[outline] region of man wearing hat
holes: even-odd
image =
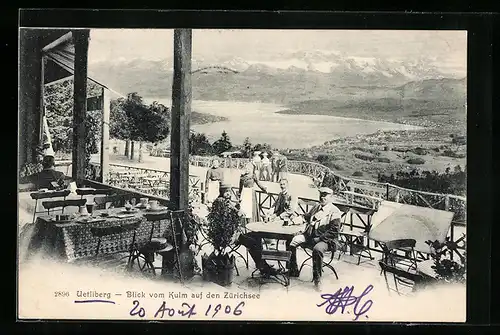
[[[317,289],[320,289],[323,260],[323,256],[326,251],[336,252],[336,241],[338,238],[338,234],[342,212],[332,203],[332,198],[333,190],[326,187],[319,188],[320,198],[319,203],[303,216],[306,226],[303,232],[293,238],[290,244],[290,249],[292,253],[290,264],[290,276],[294,277],[298,277],[299,273],[297,266],[296,255],[296,247],[303,246],[312,249],[313,265],[313,280]]]
[[[50,189],[54,189],[53,182],[57,183],[59,186],[63,186],[65,177],[64,173],[55,170],[55,161],[53,148],[49,147],[45,149],[44,156],[42,162],[43,170],[31,177],[33,183],[35,184],[38,189],[46,188]]]

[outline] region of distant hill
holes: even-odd
[[[239,58],[232,58],[208,61],[193,59],[192,70],[211,65],[226,66],[237,71],[237,74],[205,73],[199,72],[193,75],[193,99],[206,100],[227,100],[271,102],[283,104],[311,100],[331,99],[332,97],[343,96],[345,91],[355,87],[371,95],[374,91],[403,87],[412,81],[425,80],[440,80],[446,76],[436,66],[421,60],[405,63],[373,58],[364,58],[346,57],[335,54],[327,54],[317,51],[308,51],[286,55],[274,61],[264,62],[252,62]],[[89,64],[89,74],[121,93],[138,92],[141,96],[162,97],[171,96],[172,78],[172,61],[167,59],[159,61],[135,59],[127,62],[108,61]],[[410,96],[412,87],[407,86],[404,96]],[[424,88],[422,94],[427,94]]]

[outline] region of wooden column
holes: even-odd
[[[85,123],[87,110],[87,64],[88,56],[89,30],[74,30],[73,33],[75,49],[74,72],[74,95],[73,118],[73,141],[72,164],[72,175],[73,179],[80,183],[85,179],[85,174],[86,164],[85,160],[86,134],[86,127]]]
[[[192,33],[192,29],[174,29],[174,73],[172,91],[171,141],[170,168],[170,200],[175,209],[187,209],[189,201],[188,195],[189,191],[189,145],[190,125],[191,103],[191,65]]]
[[[107,183],[109,176],[109,144],[110,146],[109,137],[109,130],[110,108],[110,95],[108,89],[102,88],[102,121],[101,144],[101,155],[100,159],[101,167],[101,173],[100,177],[102,183]]]
[[[40,121],[38,131],[39,131],[38,136],[38,141],[40,145],[44,145],[44,124],[43,120],[45,115],[45,103],[44,99],[45,91],[45,71],[46,59],[45,55],[42,54],[41,61],[41,69],[40,90],[40,108],[39,112],[40,116]]]

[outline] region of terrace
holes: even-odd
[[[89,105],[96,105],[87,96],[87,64],[89,30],[42,30],[24,31],[21,40],[20,112],[19,165],[35,161],[36,155],[33,148],[43,141],[44,86],[72,75],[74,84],[73,151],[71,162],[60,162],[59,167],[75,181],[79,189],[91,188],[122,196],[125,200],[145,198],[156,200],[172,212],[185,211],[192,205],[203,220],[204,174],[210,163],[210,157],[189,157],[188,150],[190,100],[191,50],[191,34],[189,30],[178,30],[174,36],[176,62],[173,70],[177,73],[173,91],[172,126],[170,164],[163,169],[152,169],[109,162],[109,89],[102,84],[102,96],[96,100],[102,111],[102,137],[99,163],[87,161],[85,153],[85,118]],[[405,203],[447,211],[465,207],[465,199],[447,195],[428,194],[399,188],[392,185],[349,179],[334,175],[337,195],[345,209],[345,231],[350,234],[367,232],[367,222],[370,229],[377,227],[398,208]],[[360,288],[372,285],[376,288],[374,293],[380,301],[389,302],[395,306],[402,302],[388,291],[378,263],[382,251],[381,242],[365,236],[360,242],[362,249],[372,251],[374,259],[361,260],[350,243],[343,254],[334,253],[332,263],[339,276],[338,280],[326,268],[324,276],[324,288],[333,292],[342,287],[353,285]],[[110,282],[99,284],[99,289],[106,290],[112,286],[113,281],[126,282],[129,289],[143,288],[174,291],[184,288],[195,292],[200,290],[217,292],[223,289],[194,275],[187,281],[179,282],[158,276],[153,279],[140,273],[124,276],[85,264],[86,282],[98,283],[98,279],[105,273]],[[283,294],[310,299],[318,298],[311,283],[312,273],[306,268],[298,278],[292,278],[289,286],[284,287],[276,283],[258,284],[250,277],[255,267],[251,260],[248,267],[239,256],[236,265],[238,272],[233,281],[232,290],[258,292],[269,301]],[[42,269],[33,262],[20,262],[20,284],[30,285],[27,280],[36,276],[47,288],[58,282],[71,282],[82,275],[82,268],[69,262],[61,262],[59,257],[55,260],[42,258],[47,269]],[[288,162],[289,175],[304,175],[319,184],[331,172],[323,166],[306,162]],[[20,192],[20,226],[32,221],[33,213],[40,211],[29,192]],[[445,230],[444,235],[459,243],[463,241],[459,229],[465,233],[465,212],[457,210]],[[257,192],[260,213],[273,207],[278,191],[278,184],[269,182],[269,193]],[[447,297],[450,306],[464,306],[465,287],[451,293],[438,290],[433,299],[437,302]],[[64,252],[68,259],[74,260],[87,253],[94,247],[95,241],[78,249],[76,242],[68,238]],[[305,193],[300,194],[298,214],[306,213],[318,200],[314,190],[300,187]],[[247,160],[228,157],[222,159],[223,167],[237,174]],[[406,310],[415,310],[426,320],[436,316],[436,310],[421,308],[416,304]],[[26,236],[38,233],[34,230],[21,237],[20,259],[29,253]],[[430,251],[420,250],[416,261],[423,264],[430,259]],[[203,245],[197,250],[196,261],[201,266],[201,254],[210,252],[210,245]],[[452,259],[465,250],[465,245],[460,245],[458,250],[451,250],[448,256]],[[388,317],[379,311],[369,317],[373,320],[383,320]],[[296,319],[314,319],[310,312],[301,316],[297,307]],[[298,254],[299,265],[308,255],[300,248]],[[464,311],[455,309],[452,318],[464,318]],[[97,196],[83,194],[73,198],[86,198],[88,202]],[[158,256],[153,265],[163,267],[163,260]],[[398,250],[402,257],[408,257],[407,250]],[[191,173],[190,169],[198,168],[198,173]],[[260,316],[254,311],[254,319]],[[45,214],[39,213],[43,221]],[[401,314],[401,320],[408,317]],[[233,182],[235,193],[237,184]],[[245,254],[243,247],[239,253]],[[37,257],[55,256],[51,254]],[[20,292],[20,296],[29,294]],[[394,321],[398,316],[390,317]]]

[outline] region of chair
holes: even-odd
[[[334,258],[334,251],[329,250],[323,259],[323,263],[322,267],[326,267],[332,271],[338,280],[338,275],[335,269],[331,264]],[[307,263],[312,260],[312,249],[306,246],[301,246],[305,252],[307,256],[305,260],[302,263],[299,269],[299,275],[303,268],[303,267],[307,265],[311,267],[312,265]],[[342,232],[348,212],[343,212],[340,221],[340,225],[337,231]],[[336,244],[337,244],[337,249],[341,249],[343,245],[339,239]],[[339,232],[338,237],[340,240],[340,234]],[[327,259],[325,262],[325,258]]]
[[[270,277],[260,275],[259,278],[261,284],[263,279],[272,279],[276,281],[286,287],[290,286],[290,273],[287,269],[290,267],[288,265],[292,255],[291,251],[269,250],[262,250],[262,260],[267,261],[276,261],[278,264],[280,272],[279,274],[268,276]],[[260,270],[257,268],[252,272],[251,277],[254,278],[256,273]]]
[[[44,213],[38,211],[38,200],[45,199],[54,198],[58,198],[63,197],[63,200],[66,200],[66,198],[71,192],[72,191],[66,189],[66,190],[57,191],[43,192],[35,192],[30,194],[30,196],[34,201],[35,199],[35,206],[33,216],[33,224],[35,221],[36,214]]]
[[[170,211],[162,213],[157,213],[145,214],[146,220],[152,223],[150,238],[150,242],[138,251],[142,256],[144,263],[140,268],[147,275],[156,276],[156,270],[161,270],[162,275],[168,274],[171,268],[174,273],[174,277],[178,277],[181,282],[184,282],[184,276],[180,262],[180,258],[179,251],[183,243],[184,221],[187,219],[185,211],[180,210],[176,211]],[[159,223],[163,220],[169,220],[172,234],[170,239],[162,237],[154,237],[154,232],[157,223],[160,230]],[[162,257],[162,267],[154,267],[154,254],[160,254]]]
[[[62,200],[46,201],[42,203],[43,207],[47,210],[47,214],[51,215],[50,214],[50,210],[57,208],[61,208],[61,213],[64,213],[65,208],[68,207],[78,207],[78,208],[85,205],[87,200],[85,199],[72,199],[68,200]]]
[[[105,226],[91,227],[90,230],[92,235],[98,238],[95,254],[93,257],[93,261],[101,264],[113,265],[113,267],[120,267],[124,265],[123,262],[126,258],[127,260],[125,269],[132,270],[133,268],[134,261],[138,259],[139,255],[136,243],[137,228],[139,227],[142,221],[139,217],[138,219],[118,226]],[[109,249],[113,249],[117,247],[114,243],[122,241],[122,239],[116,239],[112,237],[115,235],[120,234],[124,235],[129,232],[133,232],[131,241],[128,247],[127,255],[117,259],[108,256],[124,253],[121,251],[109,251]],[[103,241],[106,237],[110,237],[109,241],[113,245],[106,247],[107,251],[104,253],[101,252],[101,248]]]
[[[411,288],[412,293],[416,291],[417,289],[422,288],[435,281],[434,279],[426,277],[422,275],[417,273],[413,273],[407,270],[402,269],[387,263],[383,261],[378,261],[381,268],[381,272],[385,275],[384,276],[387,288],[389,292],[394,291],[399,295],[409,295],[406,293],[402,293],[397,285]],[[395,287],[393,288],[389,285],[389,281],[386,273],[392,273]]]
[[[109,195],[115,190],[111,189],[98,189],[90,188],[78,189],[77,187],[76,192],[76,194],[81,196],[82,199],[84,197],[82,196],[91,195]]]
[[[369,240],[369,236],[371,228],[371,217],[373,213],[373,210],[368,209],[369,211],[364,213],[352,208],[350,208],[348,212],[351,217],[351,223],[353,214],[355,214],[359,217],[360,214],[368,214],[368,221],[363,231],[357,230],[345,231],[345,229],[339,233],[339,241],[341,246],[339,249],[338,259],[340,260],[340,257],[347,252],[348,247],[351,255],[358,255],[358,260],[357,265],[359,265],[362,257],[372,260],[375,258],[372,255],[367,240],[367,245],[364,244],[365,238]]]
[[[417,267],[417,260],[414,248],[416,244],[416,239],[398,239],[380,243],[382,250],[382,262],[390,266],[404,269],[408,271],[416,271]],[[405,257],[398,254],[398,250],[405,252]]]

